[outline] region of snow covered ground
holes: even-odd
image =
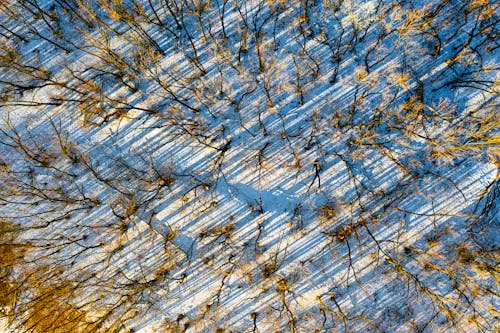
[[[0,218],[7,223],[0,235],[20,249],[1,248],[6,261],[0,269],[10,301],[1,293],[2,316],[13,318],[20,331],[58,332],[494,332],[500,309],[498,257],[498,213],[500,150],[498,102],[499,84],[498,3],[483,1],[255,1],[8,1],[1,4],[2,41],[0,81],[0,163]]]

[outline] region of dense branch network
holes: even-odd
[[[494,331],[498,312],[498,255],[494,234],[498,227],[499,167],[499,3],[485,0],[454,1],[256,0],[95,0],[3,0],[0,5],[0,317],[21,332],[134,332],[152,323],[167,332],[364,331]]]

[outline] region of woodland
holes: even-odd
[[[266,332],[498,332],[500,328],[500,213],[500,2],[491,0],[0,0],[0,333]]]

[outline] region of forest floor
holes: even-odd
[[[0,317],[21,332],[492,332],[497,330],[500,311],[499,228],[500,120],[498,109],[500,86],[499,3],[490,1],[375,1],[347,0],[261,1],[115,0],[111,1],[0,0],[0,256]]]

